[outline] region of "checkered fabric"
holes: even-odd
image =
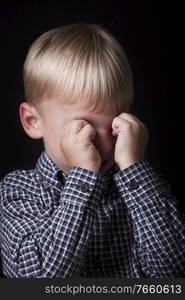
[[[35,169],[31,170],[14,171],[6,176],[0,183],[0,205],[1,229],[0,233],[1,249],[1,256],[4,275],[10,278],[34,277],[38,278],[45,277],[75,278],[79,277],[126,278],[140,278],[144,277],[165,278],[185,277],[185,216],[179,211],[176,199],[172,196],[169,186],[161,175],[155,171],[148,160],[143,160],[132,165],[124,170],[120,170],[117,166],[113,167],[108,174],[104,175],[77,167],[71,167],[67,177],[54,163],[44,151],[38,161]]]

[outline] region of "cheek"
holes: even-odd
[[[45,123],[44,133],[45,133],[44,135],[45,139],[52,141],[54,141],[59,140],[62,134],[63,125],[61,121],[59,122],[58,122],[55,120],[51,120]]]

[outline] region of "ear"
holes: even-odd
[[[24,102],[25,103],[21,103],[19,110],[20,119],[23,127],[25,131],[30,137],[34,139],[38,139],[42,138],[43,134],[42,133],[42,124],[41,119],[36,109],[32,104]]]

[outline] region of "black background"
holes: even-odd
[[[180,52],[181,47],[180,14],[181,8],[172,6],[168,1],[119,1],[53,1],[6,1],[0,3],[0,19],[1,41],[0,51],[1,65],[1,78],[0,125],[1,135],[0,178],[14,169],[21,169],[34,168],[35,163],[43,148],[41,141],[31,139],[24,133],[19,120],[18,109],[19,105],[24,99],[24,95],[22,79],[22,68],[28,49],[33,41],[44,32],[54,27],[77,22],[97,23],[105,27],[116,37],[127,52],[134,76],[135,97],[131,111],[147,125],[150,135],[146,156],[150,159],[154,166],[160,170],[170,184],[175,195],[184,209],[184,179],[182,173],[184,165],[183,141],[184,137],[183,122],[183,98],[179,96],[181,59]]]

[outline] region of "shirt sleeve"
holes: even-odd
[[[133,225],[134,235],[134,241],[133,246],[138,254],[139,260],[142,270],[147,277],[162,278],[170,278],[185,277],[185,215],[179,210],[177,201],[171,192],[169,185],[160,174],[155,171],[149,162],[145,159],[132,165],[124,170],[121,170],[113,176],[118,190],[128,212],[129,217]]]
[[[64,278],[77,277],[83,266],[83,261],[87,247],[89,237],[92,228],[92,224],[103,186],[103,182],[100,174],[73,166],[70,170],[64,187],[60,194],[60,204],[53,212],[45,210],[38,206],[37,196],[30,195],[24,188],[24,184],[19,188],[10,188],[4,182],[1,186],[1,209],[2,217],[1,224],[2,250],[2,259],[4,272],[7,277],[60,277]]]

